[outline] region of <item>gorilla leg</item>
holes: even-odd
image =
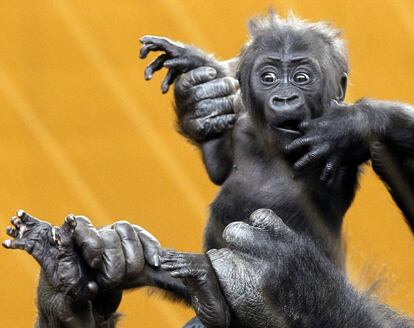
[[[171,276],[178,278],[182,278],[184,283],[187,287],[191,298],[192,304],[196,312],[198,317],[203,325],[208,328],[229,327],[231,315],[228,307],[223,296],[217,279],[208,257],[204,254],[179,253],[174,251],[169,251],[161,259],[161,268],[170,272]],[[198,322],[195,318],[187,324],[186,327],[191,327]],[[198,324],[194,327],[200,327]]]

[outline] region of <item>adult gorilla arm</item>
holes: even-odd
[[[388,327],[403,328],[413,327],[413,322],[408,318],[400,315],[385,305],[379,303],[372,296],[359,293],[354,289],[340,270],[320,252],[312,240],[295,232],[289,228],[271,210],[261,209],[254,212],[246,222],[234,222],[227,226],[223,233],[223,238],[227,241],[228,247],[217,250],[211,250],[205,254],[180,253],[174,252],[167,253],[162,259],[162,267],[185,280],[193,299],[193,306],[198,316],[207,328],[224,327],[228,328],[261,327],[271,328],[292,327],[351,327],[366,328],[370,327],[383,328]]]
[[[333,180],[336,170],[342,165],[358,165],[370,159],[372,160],[372,165],[377,174],[385,181],[394,199],[404,214],[410,227],[414,232],[414,208],[413,204],[414,192],[414,108],[406,104],[394,102],[364,99],[353,104],[339,103],[333,100],[326,114],[322,117],[302,123],[301,128],[304,134],[302,137],[296,139],[285,149],[288,154],[300,153],[294,167],[299,171],[322,164],[324,168],[321,175],[321,179],[326,181]]]
[[[121,300],[123,290],[141,287],[154,287],[159,288],[168,293],[170,297],[189,303],[190,301],[185,287],[180,279],[175,279],[160,269],[160,257],[164,251],[155,237],[143,228],[124,221],[116,222],[112,225],[97,229],[92,224],[86,217],[76,217],[78,223],[73,235],[74,243],[80,251],[84,260],[89,267],[93,268],[96,273],[96,280],[101,288],[100,292],[94,300],[97,308],[106,315],[115,312]]]
[[[235,94],[238,89],[238,82],[234,78],[237,63],[237,59],[221,62],[197,49],[165,38],[150,36],[141,38],[142,47],[140,53],[140,58],[145,58],[152,51],[161,51],[165,52],[148,65],[145,71],[145,79],[151,79],[154,73],[164,67],[169,69],[161,87],[163,93],[167,92],[171,84],[175,83],[175,99],[178,130],[201,150],[204,164],[211,180],[216,184],[222,184],[227,177],[233,165],[232,150],[232,129],[237,119],[234,107]]]

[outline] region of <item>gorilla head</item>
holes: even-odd
[[[344,99],[346,89],[348,68],[346,49],[338,31],[333,29],[325,23],[310,23],[297,19],[291,14],[287,19],[283,19],[272,13],[267,16],[252,20],[249,25],[251,40],[241,52],[239,65],[237,74],[241,87],[243,102],[257,124],[278,137],[279,141],[284,140],[288,141],[301,135],[299,128],[300,123],[304,120],[321,116],[328,107],[330,100],[334,99],[340,101]]]

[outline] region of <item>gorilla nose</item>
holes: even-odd
[[[283,96],[279,95],[273,96],[271,99],[271,107],[275,109],[295,107],[300,102],[299,97],[297,94],[292,94],[290,95]]]

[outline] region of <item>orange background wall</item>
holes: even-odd
[[[313,20],[327,20],[344,30],[344,36],[349,42],[351,69],[351,81],[347,100],[353,101],[362,96],[399,100],[414,104],[414,23],[412,19],[414,4],[409,0],[308,1],[300,0],[260,1],[185,0],[119,1],[94,0],[16,1],[0,1],[0,173],[0,219],[4,229],[16,209],[21,208],[59,225],[67,213],[86,214],[99,226],[120,219],[127,219],[146,227],[167,246],[190,251],[200,250],[202,232],[209,203],[218,189],[208,181],[196,150],[175,132],[171,94],[161,95],[159,87],[162,78],[158,74],[152,82],[143,81],[143,71],[146,63],[137,59],[138,38],[145,34],[163,35],[199,46],[224,59],[236,55],[246,38],[245,22],[250,15],[266,12],[270,5],[283,14],[290,8],[301,17]],[[384,300],[399,309],[414,315],[414,242],[399,213],[382,185],[370,170],[366,167],[357,198],[346,219],[345,234],[348,244],[348,268],[352,279],[359,287],[381,275],[383,283],[379,293]],[[34,300],[38,266],[26,253],[0,249],[0,327],[31,327],[35,317]],[[127,294],[120,309],[126,314],[121,327],[177,327],[190,317],[192,312],[154,296],[148,297],[143,290]]]

